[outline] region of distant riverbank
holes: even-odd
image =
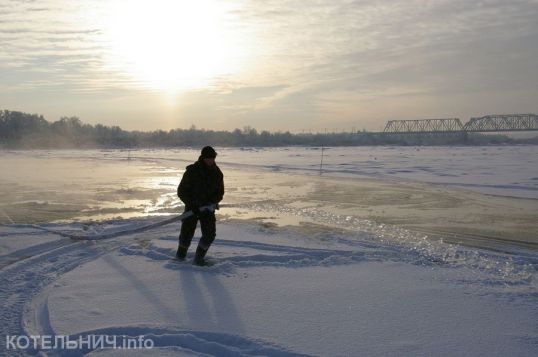
[[[78,117],[65,117],[55,122],[48,122],[43,116],[5,110],[0,112],[0,149],[101,149],[105,148],[128,149],[161,148],[183,148],[191,146],[200,147],[210,144],[215,146],[234,147],[248,146],[261,147],[277,147],[297,145],[302,146],[355,146],[388,145],[405,146],[416,145],[423,146],[456,145],[478,146],[482,145],[533,144],[538,145],[538,136],[530,138],[515,138],[500,134],[488,135],[477,133],[462,134],[458,133],[434,135],[411,135],[387,136],[363,130],[314,132],[306,131],[300,133],[259,131],[251,126],[229,131],[217,131],[200,129],[193,126],[188,129],[157,130],[144,132],[140,131],[128,131],[116,126],[92,125],[83,123]]]

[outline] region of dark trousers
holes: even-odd
[[[182,223],[179,239],[179,247],[189,248],[196,229],[198,221],[200,221],[202,236],[199,242],[199,246],[206,250],[211,246],[216,236],[216,220],[214,212],[201,212],[199,216],[192,216],[184,220]]]

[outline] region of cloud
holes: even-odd
[[[290,37],[283,40],[296,43],[316,43],[311,56],[305,57],[299,50],[295,55],[302,60],[302,72],[298,77],[309,79],[312,86],[308,91],[319,98],[320,93],[346,90],[367,96],[381,95],[402,96],[424,92],[442,95],[460,91],[478,91],[525,87],[534,91],[538,70],[535,59],[538,51],[538,30],[534,24],[538,9],[530,2],[510,2],[492,1],[477,3],[465,1],[440,1],[425,3],[421,1],[394,1],[383,4],[362,1],[337,5],[321,14],[310,13],[310,22],[319,24],[326,32],[325,41],[317,39],[318,33],[296,35],[296,31],[290,31]],[[293,87],[288,90],[296,96]]]
[[[440,111],[453,107],[465,108],[460,115],[487,113],[489,98],[506,98],[506,107],[514,108],[516,102],[526,111],[538,111],[535,103],[515,99],[523,92],[537,95],[538,69],[538,1],[468,0],[319,1],[287,0],[245,0],[228,12],[228,24],[237,34],[247,34],[256,40],[248,55],[236,54],[244,65],[239,71],[219,75],[208,89],[185,94],[178,100],[177,115],[181,122],[195,120],[210,123],[212,114],[221,126],[262,126],[262,121],[270,119],[276,128],[293,127],[298,130],[308,125],[308,120],[315,120],[318,127],[325,127],[324,121],[340,121],[344,124],[362,118],[394,118],[398,109],[406,116],[434,114],[436,102]],[[101,23],[88,20],[88,9],[94,9],[91,15],[102,13],[108,1],[79,2],[56,0],[34,2],[9,0],[0,3],[0,67],[1,91],[22,91],[58,88],[81,93],[109,93],[111,104],[118,92],[131,93],[134,102],[145,95],[140,82],[120,69],[107,66],[106,57],[109,50]]]

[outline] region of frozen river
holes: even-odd
[[[269,355],[296,356],[290,350],[313,355],[451,355],[526,356],[535,354],[538,345],[537,312],[538,241],[537,147],[439,148],[330,148],[323,151],[319,148],[219,149],[218,161],[225,173],[226,195],[218,217],[218,236],[209,253],[213,267],[192,267],[193,249],[185,264],[173,260],[180,222],[169,223],[183,208],[175,193],[185,166],[198,158],[198,150],[158,150],[24,151],[0,153],[0,205],[0,298],[3,302],[0,331],[3,335],[52,336],[144,335],[155,339],[154,355],[170,354]],[[92,350],[69,351],[64,354],[83,354]],[[77,241],[64,237],[74,233]]]
[[[358,147],[330,148],[323,150],[323,165],[321,165],[322,154],[320,148],[291,148],[228,150],[223,150],[219,160],[227,164],[246,165],[284,171],[292,170],[318,174],[321,166],[323,175],[344,176],[365,176],[384,179],[407,180],[461,187],[485,193],[526,198],[538,198],[538,146],[502,146],[500,147]],[[184,154],[178,157],[184,158]]]
[[[82,150],[42,151],[4,151],[0,153],[1,176],[0,181],[1,212],[0,219],[1,223],[48,221],[69,218],[89,217],[98,219],[118,216],[129,217],[147,214],[163,214],[176,212],[180,204],[175,191],[185,167],[198,158],[198,149],[151,150]],[[494,146],[490,147],[352,147],[318,148],[293,147],[275,148],[217,148],[219,155],[217,159],[226,176],[226,170],[293,174],[329,177],[365,178],[391,182],[418,182],[460,188],[494,195],[538,199],[538,146]],[[239,194],[245,185],[227,177],[226,184],[228,192]]]

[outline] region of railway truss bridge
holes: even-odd
[[[394,120],[388,121],[382,134],[387,135],[426,135],[439,134],[452,135],[483,132],[505,132],[528,131],[538,131],[538,116],[534,114],[511,114],[507,115],[488,115],[481,117],[471,118],[464,126],[458,118],[442,119],[401,120]]]

